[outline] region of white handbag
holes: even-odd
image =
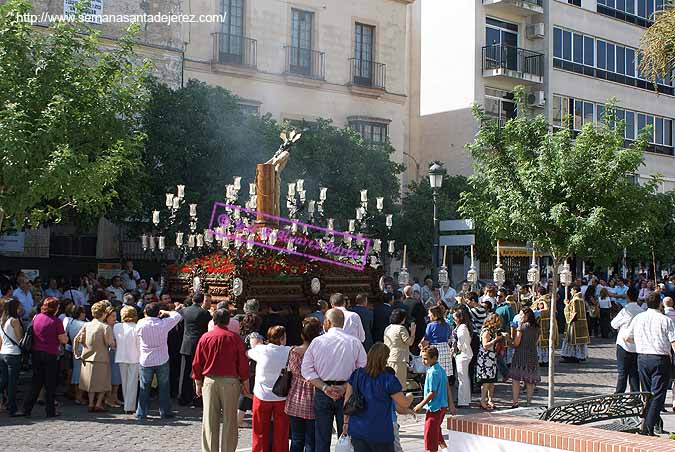
[[[335,447],[335,452],[354,452],[354,450],[353,445],[352,445],[350,436],[346,435],[341,435],[338,439],[337,443]]]
[[[409,368],[411,372],[417,374],[422,374],[427,372],[427,368],[424,364],[422,356],[417,356],[410,354],[410,363]]]

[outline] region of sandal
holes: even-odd
[[[480,404],[480,408],[485,411],[490,411],[491,409],[489,405],[490,404],[484,404],[482,401]]]
[[[513,403],[515,404],[512,404],[511,408],[514,409],[519,408],[519,404],[517,403]]]

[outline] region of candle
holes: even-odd
[[[145,234],[144,233],[141,237],[142,245],[143,250],[146,250],[148,246],[148,236]]]
[[[182,199],[184,196],[185,189],[185,185],[177,185],[177,197]]]
[[[328,218],[327,223],[327,228],[331,230],[335,229],[334,228],[334,219],[330,218]]]
[[[357,208],[356,211],[356,219],[360,221],[363,217],[361,210],[361,208]]]
[[[180,198],[178,197],[173,197],[173,205],[172,207],[174,210],[179,208],[180,206]]]
[[[354,232],[355,228],[355,220],[351,219],[349,221],[349,232]]]
[[[305,225],[303,227],[303,233],[306,234],[308,233],[308,227],[309,226]]]
[[[373,245],[373,251],[376,252],[380,252],[381,250],[381,240],[379,239],[375,239]]]
[[[189,207],[189,214],[191,217],[195,217],[197,214],[197,204],[190,204]]]
[[[393,254],[395,251],[395,246],[394,248],[395,241],[393,240],[389,240],[388,243],[388,250],[390,254]]]
[[[323,187],[320,187],[320,195],[319,197],[320,201],[325,201],[326,199],[327,188]]]
[[[324,213],[323,212],[323,205],[322,203],[318,203],[317,206],[317,212],[320,214]]]
[[[406,268],[406,260],[407,244],[404,244],[403,257],[403,262],[402,267],[405,268]]]
[[[384,210],[383,209],[384,197],[377,197],[376,200],[376,206],[378,211]]]
[[[304,190],[299,190],[298,192],[300,199],[300,201],[304,203],[306,199],[306,191]]]
[[[188,246],[189,248],[193,248],[195,244],[195,237],[193,234],[189,234],[188,237]]]
[[[196,243],[197,247],[201,248],[204,244],[204,239],[203,234],[197,234],[196,239]]]
[[[237,191],[241,189],[241,177],[239,176],[235,176],[234,179],[234,187]]]
[[[268,238],[268,243],[272,245],[276,244],[278,233],[277,229],[275,229],[271,231]]]
[[[299,192],[304,190],[304,180],[302,179],[298,179],[296,182],[296,187]]]
[[[393,215],[391,214],[387,214],[386,217],[386,226],[389,228],[391,228],[393,224]]]
[[[160,220],[160,212],[157,210],[153,210],[152,215],[152,222],[156,225],[158,225]]]
[[[249,193],[251,196],[256,195],[256,184],[254,183],[249,183]]]
[[[444,245],[443,262],[443,267],[447,266],[446,265],[446,258],[447,248],[447,244],[445,247]]]
[[[474,246],[472,243],[471,248],[471,265],[473,268],[474,262]]]
[[[154,251],[155,247],[155,240],[154,236],[150,235],[149,238],[149,247],[151,251]]]
[[[163,251],[165,248],[165,237],[163,236],[159,236],[158,239],[158,247],[160,251]]]
[[[292,223],[291,228],[292,233],[297,233],[298,229],[298,224],[296,223]]]
[[[360,196],[361,202],[365,202],[368,200],[367,195],[367,191],[366,189],[362,189],[360,192]]]
[[[165,204],[167,208],[171,208],[173,205],[173,201],[174,195],[171,193],[166,193],[166,200]]]
[[[234,194],[234,186],[229,184],[227,185],[226,186],[226,196],[229,200],[230,199],[234,197],[233,192]]]
[[[176,235],[176,244],[179,248],[180,247],[183,245],[183,239],[184,233],[180,232],[179,231]]]
[[[241,215],[241,213],[239,209],[234,209],[233,215],[234,219],[240,219]]]
[[[246,244],[247,250],[252,250],[253,246],[253,242],[247,242],[247,246]]]
[[[497,240],[497,264],[500,264],[500,259],[499,240]]]
[[[290,197],[294,197],[296,189],[296,184],[294,183],[289,183],[288,186],[288,196]]]
[[[213,241],[214,237],[210,230],[206,229],[204,231],[204,238],[206,243],[211,244]]]
[[[310,200],[308,204],[308,212],[309,214],[313,214],[315,210],[315,202],[314,200]]]

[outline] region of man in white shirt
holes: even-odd
[[[362,344],[366,338],[360,317],[357,313],[348,311],[345,306],[345,302],[344,295],[340,293],[335,293],[330,298],[330,303],[333,308],[342,311],[344,315],[344,324],[343,328],[344,332],[358,339]]]
[[[133,267],[133,261],[129,259],[125,264],[125,269],[120,273],[121,281],[123,288],[127,291],[132,291],[136,289],[139,282],[141,278],[139,273]]]
[[[12,295],[19,300],[24,310],[23,320],[28,320],[32,309],[34,305],[34,302],[29,283],[28,278],[22,275],[17,278],[17,283],[18,287],[13,291]]]
[[[111,285],[106,288],[106,290],[111,298],[110,302],[114,300],[121,304],[123,302],[124,290],[122,286],[120,276],[114,276],[111,280]]]
[[[449,282],[442,286],[440,292],[441,298],[445,304],[445,305],[449,307],[453,307],[457,303],[456,299],[457,293],[455,289],[451,286]]]
[[[636,315],[644,312],[636,302],[637,298],[636,290],[632,289],[627,292],[627,304],[616,316],[611,322],[611,326],[617,331],[616,347],[617,365],[617,383],[615,393],[624,393],[629,382],[631,392],[639,392],[640,388],[637,361],[637,353],[635,343],[626,341],[626,333],[630,324]],[[609,310],[609,300],[607,300],[607,310]],[[601,303],[601,313],[604,308]]]
[[[629,288],[625,284],[624,280],[622,278],[618,278],[617,284],[614,288],[610,290],[610,294],[614,301],[622,306],[626,306],[626,294]]]
[[[648,310],[635,316],[628,328],[626,341],[635,343],[638,356],[638,369],[642,390],[649,390],[653,396],[641,430],[642,435],[654,436],[654,428],[659,420],[670,384],[672,365],[672,353],[675,349],[675,323],[668,317],[660,313],[660,295],[657,291],[649,295],[647,300]]]

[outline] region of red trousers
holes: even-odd
[[[289,452],[289,416],[284,412],[286,401],[263,401],[254,396],[252,411],[253,416],[252,423],[252,452]],[[269,450],[270,438],[270,427],[273,419],[273,434],[272,451]]]
[[[442,438],[441,427],[447,408],[443,408],[435,412],[426,412],[424,435],[424,443],[425,451],[433,452],[437,452]]]

